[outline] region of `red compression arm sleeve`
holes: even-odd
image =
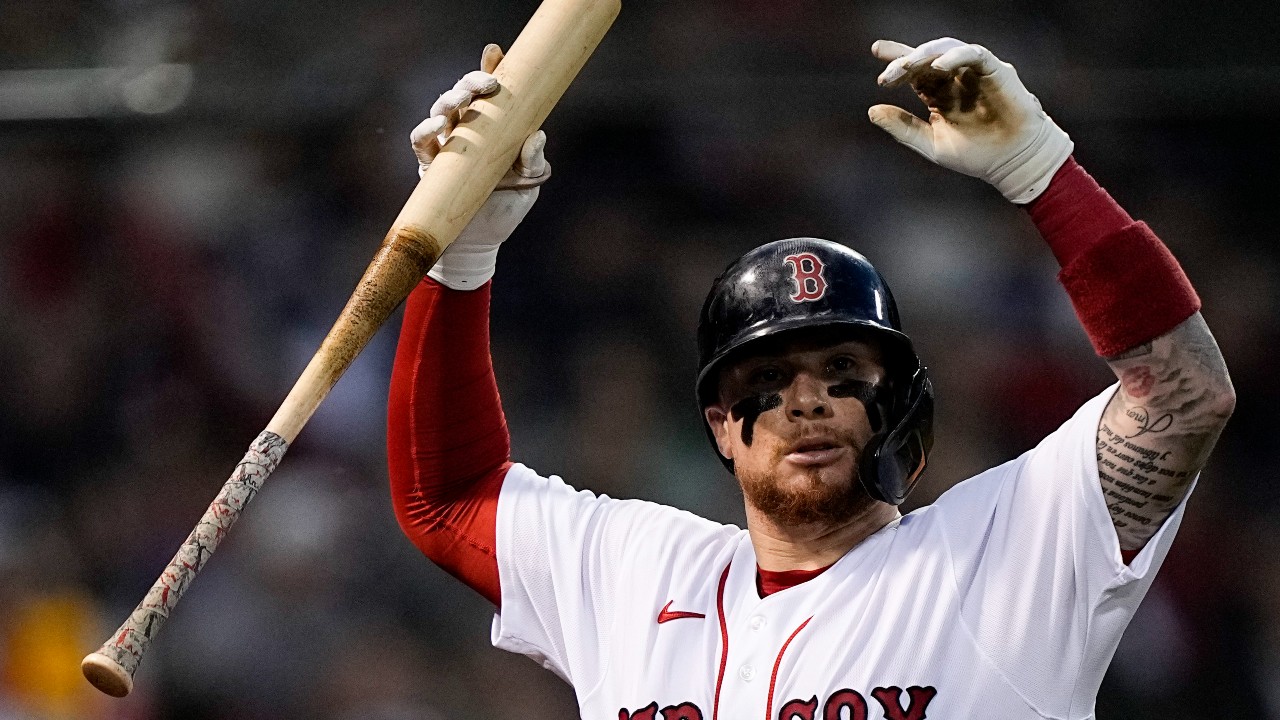
[[[390,386],[388,418],[388,464],[393,505],[402,530],[427,557],[495,604],[501,605],[496,554],[496,518],[499,491],[509,466],[509,437],[489,354],[489,283],[471,292],[450,290],[427,278],[408,297]]]
[[[1164,334],[1199,310],[1200,300],[1174,257],[1144,222],[1135,222],[1072,157],[1058,170],[1045,192],[1028,206],[1029,214],[1062,267],[1059,276],[1098,355],[1110,357]]]

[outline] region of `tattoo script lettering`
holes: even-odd
[[[1163,513],[1146,512],[1148,504],[1164,505],[1174,500],[1172,495],[1161,492],[1162,478],[1177,481],[1185,480],[1190,475],[1190,471],[1174,469],[1163,465],[1173,453],[1169,450],[1163,451],[1138,444],[1115,431],[1104,422],[1099,427],[1097,458],[1105,496],[1116,528],[1124,528],[1136,524],[1144,527],[1156,524],[1163,520]]]
[[[1159,433],[1169,429],[1173,421],[1173,413],[1165,413],[1152,422],[1150,412],[1146,407],[1138,406],[1127,409],[1125,414],[1139,424],[1137,432],[1126,437],[1132,439],[1148,433]]]
[[[1197,313],[1164,335],[1107,359],[1123,388],[1106,407],[1097,432],[1097,458],[1101,485],[1123,550],[1142,548],[1177,506],[1207,458],[1235,403],[1224,361],[1202,317]]]

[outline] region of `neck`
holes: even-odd
[[[882,502],[870,501],[849,519],[841,523],[831,524],[819,523],[795,526],[779,524],[752,506],[749,501],[746,506],[747,524],[759,567],[767,571],[814,570],[830,566],[865,539],[900,516],[896,507]]]

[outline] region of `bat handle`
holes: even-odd
[[[177,603],[225,535],[277,466],[288,448],[288,441],[269,430],[259,434],[209,507],[168,565],[126,621],[98,650],[85,657],[81,664],[83,674],[98,690],[115,697],[125,697],[133,688],[133,676],[145,652]]]

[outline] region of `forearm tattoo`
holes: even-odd
[[[1123,550],[1141,549],[1185,496],[1192,480],[1203,466],[1234,406],[1234,394],[1224,360],[1202,317],[1198,312],[1165,335],[1106,360],[1122,384],[1104,411],[1097,433],[1097,456],[1102,489]]]

